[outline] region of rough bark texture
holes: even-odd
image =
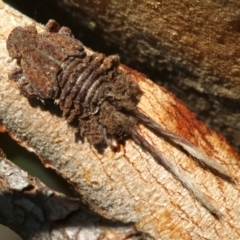
[[[67,11],[76,28],[92,29],[92,36],[96,31],[99,35],[92,38],[92,45],[97,47],[101,42],[105,46],[117,48],[124,62],[136,68],[162,84],[181,98],[190,109],[197,113],[199,118],[204,121],[212,128],[224,134],[235,147],[240,148],[240,125],[239,120],[240,112],[238,107],[240,100],[239,73],[240,75],[239,55],[240,49],[239,45],[240,27],[240,4],[238,0],[228,1],[205,0],[201,1],[188,0],[180,1],[176,0],[160,1],[155,0],[127,1],[68,0],[54,1]],[[75,31],[83,40],[82,33]]]
[[[24,239],[45,239],[56,239],[60,240],[71,239],[98,239],[140,239],[141,235],[136,236],[136,231],[132,226],[117,224],[103,219],[99,216],[86,212],[79,203],[79,199],[71,199],[48,188],[38,180],[30,176],[25,172],[17,167],[6,159],[1,153],[0,156],[0,187],[1,191],[0,204],[0,215],[1,223],[9,227],[19,234]]]
[[[14,27],[31,23],[28,19],[4,5],[0,10],[0,51],[1,55],[0,96],[0,120],[4,126],[19,143],[37,154],[41,159],[44,165],[53,169],[63,177],[73,187],[75,192],[92,211],[107,219],[117,221],[122,224],[134,223],[137,230],[147,234],[145,239],[174,239],[230,239],[239,239],[240,210],[239,167],[239,155],[228,145],[223,137],[207,129],[202,123],[198,122],[190,112],[166,90],[157,86],[141,75],[123,66],[126,71],[132,71],[144,94],[139,105],[140,109],[156,121],[168,129],[183,136],[218,161],[229,173],[234,179],[235,185],[226,182],[200,167],[188,156],[140,126],[140,131],[160,151],[176,164],[190,175],[221,213],[222,217],[219,221],[198,203],[191,194],[162,167],[139,147],[131,141],[127,141],[117,154],[108,149],[103,154],[99,154],[96,150],[87,143],[75,142],[74,129],[68,126],[64,119],[47,111],[42,110],[38,107],[31,106],[26,98],[20,95],[18,90],[11,86],[7,77],[7,73],[14,63],[7,63],[8,56],[5,46],[6,37]],[[41,26],[36,26],[41,30]]]

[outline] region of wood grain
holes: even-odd
[[[123,223],[134,222],[138,230],[146,233],[156,239],[229,239],[229,235],[233,239],[239,238],[240,205],[239,200],[239,155],[230,147],[222,136],[208,129],[201,123],[196,120],[194,114],[190,112],[170,93],[163,88],[159,87],[139,73],[134,72],[136,80],[139,84],[144,94],[139,105],[140,109],[156,121],[168,129],[186,138],[221,164],[229,173],[235,181],[235,185],[226,182],[200,167],[188,156],[178,149],[159,138],[141,126],[140,131],[155,147],[193,178],[203,192],[209,197],[211,201],[219,210],[223,216],[220,221],[215,218],[195,200],[193,196],[160,165],[140,148],[131,141],[127,141],[117,154],[108,149],[101,155],[86,142],[75,142],[74,129],[68,126],[64,119],[52,114],[37,107],[32,107],[29,103],[8,81],[7,73],[14,63],[8,63],[8,55],[4,45],[8,35],[13,28],[19,25],[23,26],[33,22],[5,5],[0,10],[1,21],[0,26],[1,69],[0,82],[0,118],[2,123],[15,139],[29,150],[35,152],[41,159],[45,167],[53,168],[59,174],[73,187],[75,191],[92,210],[108,219],[117,220]],[[127,71],[133,71],[125,67],[121,67]],[[40,30],[43,27],[36,25]]]
[[[188,0],[181,1],[175,0],[164,1],[152,0],[128,1],[121,2],[117,1],[79,0],[64,0],[58,1],[52,0],[52,4],[58,4],[64,13],[60,13],[58,19],[71,27],[77,35],[86,43],[99,50],[105,46],[106,50],[116,49],[121,56],[123,62],[130,65],[151,77],[151,79],[163,85],[177,96],[193,111],[197,113],[199,119],[216,131],[221,132],[233,146],[240,150],[240,124],[239,119],[240,115],[239,106],[239,75],[240,69],[239,65],[240,7],[238,0],[226,1],[204,0],[200,1]]]

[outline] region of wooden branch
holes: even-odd
[[[48,188],[37,179],[30,176],[25,172],[17,167],[9,161],[1,154],[0,157],[0,188],[1,192],[0,203],[0,215],[1,223],[8,226],[20,235],[24,239],[56,239],[61,240],[69,239],[88,238],[90,233],[93,239],[96,237],[104,239],[131,239],[136,235],[136,231],[133,226],[121,224],[117,224],[103,219],[99,216],[87,212],[81,206],[79,199],[71,199]]]
[[[64,0],[56,1],[51,1],[59,5],[63,12],[57,20],[69,24],[84,43],[90,44],[96,49],[103,47],[117,50],[121,55],[122,61],[145,73],[155,81],[159,82],[176,95],[193,111],[197,113],[199,118],[214,130],[222,133],[234,147],[240,150],[239,95],[240,88],[239,79],[240,68],[238,54],[240,50],[239,41],[240,23],[239,0],[227,1],[203,0],[199,1],[189,0],[180,1],[176,0],[161,1],[153,0],[127,1],[111,1],[107,2],[95,0]],[[87,34],[82,33],[87,30]]]
[[[200,167],[188,156],[181,151],[140,126],[139,130],[151,143],[171,161],[185,171],[198,184],[201,189],[211,200],[214,205],[222,214],[221,220],[216,219],[168,172],[138,146],[131,141],[127,141],[117,154],[108,149],[103,154],[99,154],[96,150],[87,143],[75,142],[74,129],[68,126],[64,119],[52,114],[37,107],[32,107],[26,98],[20,95],[18,90],[9,83],[7,73],[14,63],[7,63],[8,56],[5,46],[5,42],[8,35],[13,28],[19,25],[23,26],[30,23],[30,20],[5,5],[0,10],[0,51],[1,55],[0,96],[0,118],[2,123],[15,139],[29,150],[35,152],[41,159],[44,165],[53,169],[67,181],[74,189],[76,193],[90,207],[92,211],[110,220],[116,220],[122,223],[134,222],[137,230],[145,233],[155,239],[214,239],[218,238],[225,239],[230,235],[235,239],[239,238],[238,225],[240,216],[239,187],[239,173],[238,163],[240,156],[228,145],[223,137],[208,129],[201,123],[171,94],[164,89],[157,86],[140,74],[126,67],[122,66],[123,71],[132,71],[144,94],[139,105],[140,110],[144,112],[167,129],[186,138],[221,164],[235,181],[235,185],[227,182]],[[42,26],[37,26],[40,31]]]
[[[112,42],[120,47],[123,54],[132,60],[148,64],[155,68],[168,69],[169,73],[176,83],[180,80],[182,84],[193,87],[201,92],[209,93],[227,98],[235,99],[239,99],[239,93],[240,89],[239,80],[240,67],[238,62],[240,22],[240,4],[238,0],[234,0],[230,2],[209,0],[195,1],[186,1],[170,0],[166,1],[146,0],[122,2],[112,1],[107,4],[96,0],[62,0],[57,3],[68,11],[74,16],[76,24],[92,27],[92,29],[100,29],[104,34],[102,35],[107,42]]]

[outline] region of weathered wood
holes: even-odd
[[[219,238],[225,239],[230,236],[236,239],[240,238],[238,229],[240,216],[239,187],[239,173],[238,162],[240,157],[226,142],[223,137],[209,130],[201,123],[171,94],[164,89],[157,86],[140,74],[122,66],[127,71],[132,71],[144,94],[139,105],[140,109],[168,129],[186,138],[220,163],[234,179],[236,185],[230,184],[200,167],[187,155],[180,150],[162,140],[144,128],[140,127],[142,134],[171,161],[187,172],[221,213],[223,217],[219,220],[213,217],[178,181],[138,146],[128,140],[118,153],[114,153],[110,149],[106,149],[104,153],[100,154],[87,143],[75,142],[74,129],[68,126],[64,119],[52,114],[37,107],[32,107],[26,98],[20,95],[18,90],[9,83],[7,73],[14,63],[7,63],[8,56],[5,46],[5,42],[8,35],[13,28],[19,25],[23,26],[32,22],[15,11],[4,5],[0,12],[1,19],[0,32],[1,73],[0,78],[0,118],[2,123],[19,143],[39,156],[46,167],[52,168],[64,178],[73,187],[75,191],[92,210],[102,216],[111,220],[117,220],[123,223],[134,222],[137,229],[156,239],[215,239]],[[41,30],[42,26],[36,26]]]
[[[235,0],[230,3],[226,1],[178,1],[174,0],[166,1],[147,0],[122,2],[114,1],[107,2],[94,0],[88,1],[59,1],[59,4],[65,4],[76,16],[77,10],[80,10],[77,16],[84,21],[85,25],[98,27],[106,33],[113,32],[117,34],[107,35],[106,41],[113,41],[119,45],[125,56],[131,56],[134,51],[134,58],[143,63],[147,63],[157,69],[167,66],[163,62],[174,72],[184,69],[188,71],[184,78],[182,71],[179,80],[192,87],[202,92],[208,93],[233,99],[239,99],[239,93],[240,89],[239,78],[240,70],[238,53],[240,49],[239,42],[240,22],[239,18],[240,14],[240,6],[239,1]],[[85,14],[81,16],[81,11],[85,11]]]
[[[152,0],[128,1],[67,0],[53,1],[68,13],[72,26],[75,26],[75,31],[86,43],[93,39],[91,44],[97,49],[99,44],[117,49],[121,55],[122,61],[136,68],[150,76],[152,80],[158,81],[179,97],[193,111],[197,113],[199,118],[216,131],[220,132],[226,136],[233,146],[240,149],[240,124],[239,120],[240,114],[239,106],[240,98],[239,76],[240,72],[239,56],[240,48],[239,44],[240,24],[240,4],[238,0],[229,1],[221,0],[204,0],[200,1],[190,0],[179,1],[175,0],[162,1]],[[85,29],[89,28],[89,33],[85,38],[78,29]],[[93,33],[100,34],[96,37]],[[65,14],[62,22],[66,19]]]
[[[53,240],[78,239],[89,239],[89,234],[94,239],[100,238],[105,239],[124,239],[128,238],[134,240],[136,233],[134,226],[114,223],[103,219],[99,216],[87,212],[80,203],[79,198],[71,199],[61,194],[54,191],[43,184],[37,179],[30,176],[24,171],[17,167],[0,154],[0,190],[1,194],[0,199],[0,213],[1,223],[11,228],[24,239],[41,239],[45,240],[49,239]]]

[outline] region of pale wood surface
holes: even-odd
[[[4,4],[0,11],[0,49],[1,54],[0,97],[0,118],[2,123],[19,143],[37,154],[41,159],[46,167],[50,167],[54,169],[64,178],[68,181],[77,193],[82,195],[84,202],[90,206],[93,211],[108,219],[115,220],[125,223],[134,222],[138,230],[146,233],[156,239],[239,239],[240,208],[239,195],[239,168],[238,164],[239,156],[226,142],[223,137],[209,130],[202,124],[196,121],[193,114],[189,111],[166,90],[157,86],[140,74],[134,73],[135,77],[144,93],[139,106],[141,110],[168,129],[185,137],[197,146],[205,151],[223,166],[235,180],[236,185],[230,184],[218,178],[212,174],[196,165],[193,160],[182,152],[158,138],[144,128],[140,126],[141,133],[172,161],[189,174],[221,213],[223,217],[219,221],[215,218],[204,208],[200,205],[188,191],[151,157],[131,141],[127,141],[118,153],[113,153],[109,148],[101,155],[87,143],[75,143],[74,129],[68,127],[65,120],[40,109],[31,107],[26,99],[8,82],[7,73],[14,63],[8,63],[8,56],[5,46],[5,42],[8,35],[13,28],[19,25],[23,26],[32,22]]]

